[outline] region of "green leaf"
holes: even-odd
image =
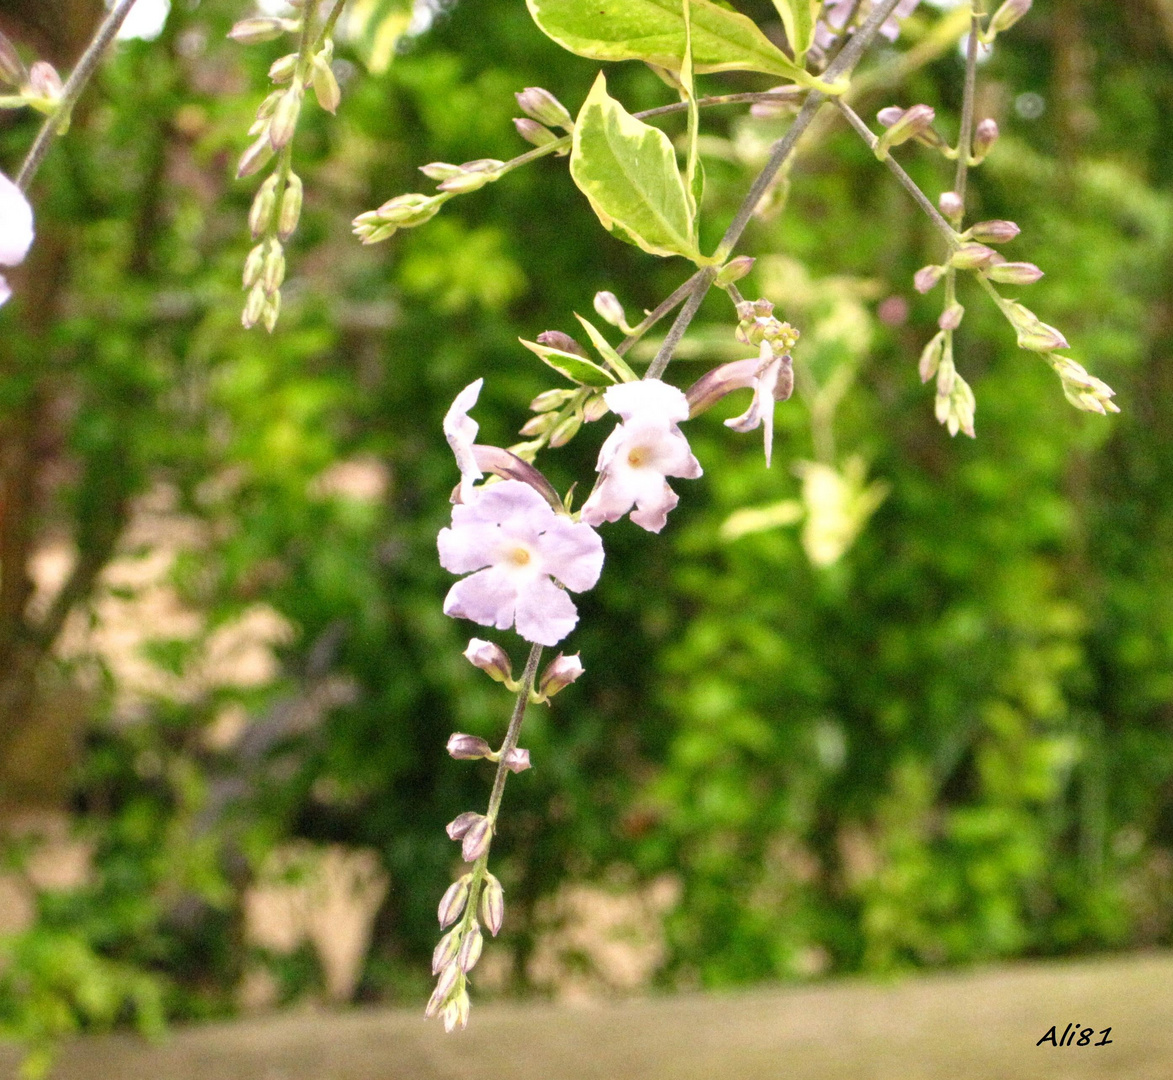
[[[570,353],[523,339],[519,339],[524,346],[540,358],[549,366],[576,384],[599,387],[607,387],[617,382],[613,375],[589,359]]]
[[[693,222],[693,244],[698,245],[698,216],[700,201],[697,189],[699,161],[699,112],[695,92],[691,21],[691,0],[682,0],[682,11],[685,27],[685,51],[680,77],[688,108],[687,139],[687,161],[685,173],[685,186],[690,216]],[[700,181],[703,187],[703,176]]]
[[[680,73],[686,53],[686,29],[681,0],[526,0],[538,28],[569,51],[599,61],[640,60]],[[735,70],[757,71],[811,85],[814,79],[772,44],[749,18],[707,0],[692,0],[691,25],[694,70],[699,73]]]
[[[822,0],[772,0],[783,23],[787,38],[795,55],[796,60],[800,61],[813,44],[816,24],[822,4]]]
[[[663,132],[632,117],[621,105],[607,94],[605,76],[600,72],[575,122],[570,163],[571,177],[587,197],[605,229],[652,254],[665,256],[679,254],[696,260],[700,258],[693,237],[693,220],[671,142]]]
[[[610,344],[599,330],[588,320],[575,312],[576,317],[583,326],[596,349],[621,380],[625,382],[637,381],[638,377],[622,357]]]
[[[345,20],[341,28],[342,36],[351,44],[369,71],[374,74],[383,74],[389,67],[400,39],[407,30],[412,18],[413,0],[351,0],[345,12]]]

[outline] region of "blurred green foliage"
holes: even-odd
[[[660,538],[623,523],[606,530],[607,567],[568,646],[581,651],[587,677],[529,718],[523,737],[537,767],[510,781],[494,864],[506,887],[512,988],[524,989],[542,901],[567,881],[675,876],[682,891],[667,919],[665,986],[709,985],[1153,944],[1173,939],[1173,190],[1173,36],[1149,0],[1040,0],[981,70],[980,109],[999,118],[1004,138],[971,182],[974,218],[1012,218],[1024,228],[1012,251],[1048,271],[1029,302],[1119,394],[1121,417],[1080,415],[977,291],[967,292],[958,367],[976,391],[978,440],[948,439],[915,372],[940,304],[911,290],[913,271],[941,256],[932,230],[854,135],[830,122],[792,170],[785,211],[751,226],[745,250],[763,257],[741,291],[769,296],[805,336],[794,353],[801,393],[779,410],[774,469],[764,470],[760,442],[722,427],[737,401],[689,427],[706,477],[677,485],[682,501]],[[273,846],[291,837],[376,848],[392,882],[357,995],[364,1000],[424,1001],[437,904],[456,858],[443,824],[487,799],[489,774],[442,752],[453,729],[498,738],[509,708],[503,694],[459,656],[473,626],[444,618],[435,543],[456,475],[439,423],[456,390],[483,374],[482,439],[506,446],[551,373],[516,343],[549,328],[570,331],[598,288],[613,289],[632,313],[659,303],[686,273],[605,236],[558,161],[548,159],[445,207],[434,223],[365,249],[348,236],[353,215],[421,185],[418,164],[520,154],[513,91],[543,84],[575,110],[598,69],[543,39],[518,0],[452,4],[378,75],[353,67],[337,118],[307,108],[294,153],[307,193],[280,325],[272,338],[237,326],[251,184],[231,173],[279,43],[245,49],[223,39],[239,3],[176,3],[160,40],[122,44],[92,91],[88,112],[54,150],[35,190],[47,320],[16,300],[4,313],[0,397],[5,445],[32,446],[29,533],[66,536],[101,569],[140,498],[163,484],[208,538],[175,562],[174,584],[213,630],[263,602],[293,625],[276,683],[156,700],[131,721],[117,715],[118,678],[80,659],[39,662],[36,689],[84,675],[89,692],[66,794],[96,849],[94,880],[68,895],[42,894],[35,927],[5,945],[0,1021],[35,1044],[77,1027],[225,1013],[250,956],[242,943],[241,892]],[[812,566],[799,523],[728,538],[720,528],[736,511],[803,499],[795,461],[843,465],[856,454],[887,494],[838,561]],[[705,237],[722,229],[781,122],[707,111]],[[963,67],[954,48],[857,107],[928,102],[955,125]],[[734,346],[729,302],[711,296],[669,379],[684,385]],[[591,475],[602,424],[540,461],[560,490]],[[386,466],[386,495],[359,498],[320,483],[332,465],[357,459]],[[609,68],[610,90],[633,110],[669,101],[665,87],[637,64]],[[921,147],[897,153],[933,198],[950,184],[951,168]],[[228,747],[210,747],[206,731],[230,703],[248,709],[247,735]],[[0,157],[10,171],[35,130],[31,118],[0,127]],[[287,998],[317,985],[313,965],[288,959],[280,975]],[[179,673],[194,663],[190,641],[162,641],[154,656]],[[351,689],[311,723],[302,715],[332,678]],[[702,90],[761,88],[760,79],[708,76]],[[937,16],[924,4],[910,41]]]

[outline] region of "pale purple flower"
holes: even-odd
[[[753,397],[749,407],[742,415],[724,421],[725,425],[741,433],[746,433],[759,427],[763,428],[766,468],[770,467],[772,454],[775,402],[788,398],[794,384],[789,355],[776,356],[769,342],[763,341],[760,348],[758,367],[752,379]]]
[[[604,396],[608,407],[623,419],[603,444],[598,460],[599,482],[582,508],[582,520],[594,525],[619,519],[635,505],[630,519],[648,531],[659,533],[666,523],[667,513],[677,505],[679,498],[666,482],[666,477],[698,478],[703,472],[678,424],[689,417],[689,404],[683,392],[655,378],[610,386]]]
[[[0,172],[0,266],[15,266],[23,261],[33,241],[34,233],[32,208],[19,188]],[[11,297],[11,290],[4,277],[0,274],[0,306]]]
[[[468,416],[468,412],[476,403],[483,384],[483,378],[479,378],[462,390],[454,400],[443,421],[443,431],[456,459],[462,477],[460,489],[462,502],[470,502],[474,492],[473,483],[482,478],[484,474],[477,464],[473,449],[474,441],[479,429],[478,423]]]
[[[835,41],[842,32],[846,21],[854,7],[854,0],[826,0],[823,10],[823,17],[816,26],[814,53],[821,54]],[[900,29],[899,21],[911,15],[919,4],[919,0],[900,0],[892,14],[881,26],[880,33],[888,40],[893,42],[898,38]],[[860,24],[870,15],[874,4],[874,0],[863,0],[859,7],[857,20]]]
[[[555,580],[574,593],[590,589],[597,582],[603,563],[603,547],[598,535],[591,526],[555,513],[545,499],[527,483],[508,479],[479,490],[472,502],[454,505],[451,528],[443,528],[437,537],[441,566],[454,573],[471,575],[453,584],[444,602],[443,612],[504,630],[515,624],[518,634],[528,641],[550,646],[565,638],[577,623],[578,613],[568,594],[555,584]]]

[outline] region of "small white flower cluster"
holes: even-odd
[[[0,266],[12,267],[22,263],[34,239],[33,215],[32,208],[19,188],[4,175],[0,173]],[[0,306],[11,297],[11,290],[5,278],[0,274]]]

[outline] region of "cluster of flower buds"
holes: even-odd
[[[0,109],[30,107],[48,116],[56,112],[63,92],[63,83],[56,69],[48,61],[38,60],[27,68],[10,40],[0,33],[0,86],[7,86],[17,91],[13,96],[0,96]]]
[[[568,133],[573,132],[573,119],[569,112],[553,94],[541,87],[528,87],[515,95],[519,106],[526,115],[513,121],[520,136],[535,146],[544,147],[560,141],[565,136],[559,136],[551,128],[561,128]],[[569,147],[564,147],[556,151],[559,157],[569,152]]]
[[[447,1032],[466,1027],[469,1014],[468,976],[480,957],[484,943],[481,922],[495,937],[501,929],[504,912],[504,895],[499,879],[484,869],[465,874],[449,887],[439,905],[438,918],[442,929],[457,924],[441,938],[433,953],[432,973],[439,978],[424,1014],[429,1018],[440,1015]],[[480,920],[475,916],[479,907]]]
[[[971,437],[975,437],[974,420],[976,402],[972,389],[956,370],[953,358],[952,334],[950,328],[941,328],[925,347],[921,355],[918,368],[922,384],[936,376],[937,380],[935,403],[935,414],[939,423],[944,424],[952,437],[960,431]]]
[[[918,104],[906,109],[896,106],[890,106],[879,111],[876,117],[885,130],[875,143],[874,152],[878,160],[884,160],[892,148],[914,139],[937,149],[942,149],[948,144],[932,127],[936,112],[928,105]]]

